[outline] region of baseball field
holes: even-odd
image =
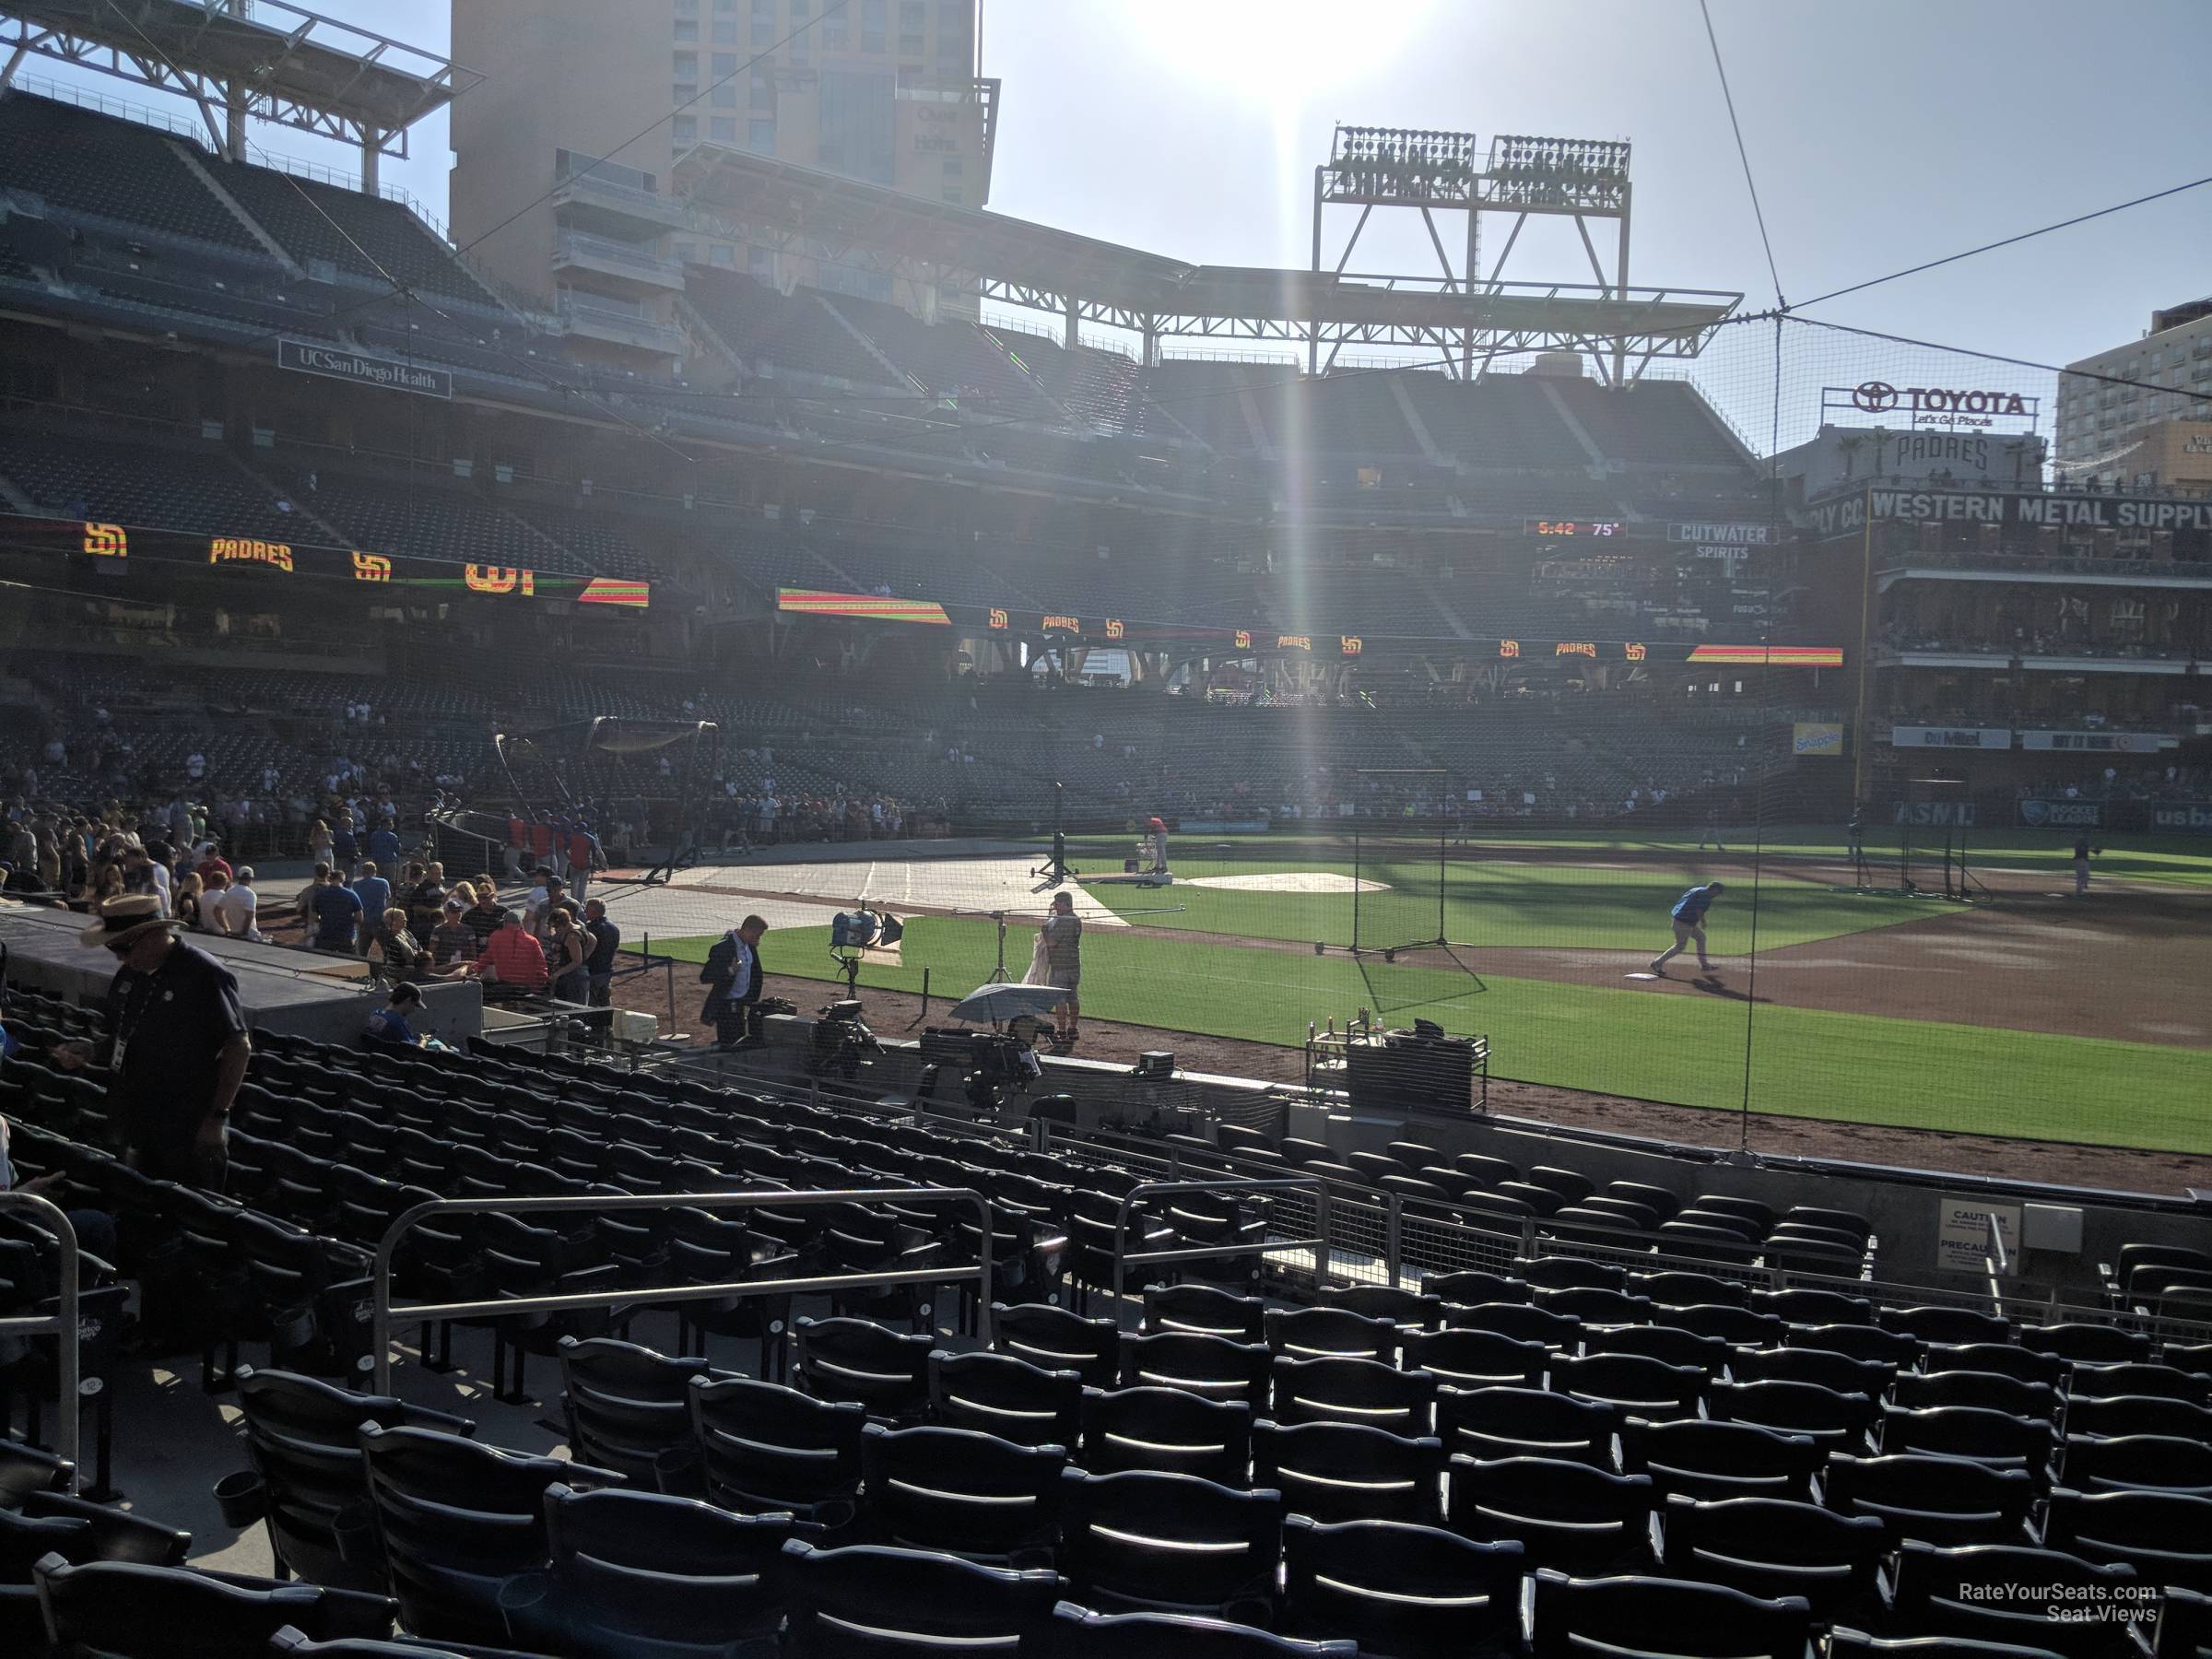
[[[1498,1077],[1719,1111],[2190,1153],[2212,1149],[2212,846],[2146,838],[2101,847],[2087,896],[2075,894],[2069,843],[2047,832],[1990,837],[1972,848],[1972,903],[1942,899],[1939,866],[1869,841],[1863,871],[1830,835],[1776,831],[1759,849],[1700,850],[1690,837],[1486,835],[1471,845],[1364,837],[1357,856],[1343,837],[1176,838],[1171,887],[1120,881],[1127,837],[1070,843],[1084,935],[1082,999],[1085,1019],[1295,1049],[1309,1027],[1371,1008],[1394,1025],[1428,1018],[1453,1033],[1487,1033]],[[950,858],[830,848],[804,863],[777,864],[777,850],[686,873],[678,888],[638,897],[625,927],[650,927],[654,950],[693,961],[747,909],[761,909],[774,927],[766,957],[775,975],[833,980],[828,917],[865,898],[908,921],[900,961],[865,964],[862,988],[959,996],[993,975],[1006,912],[1006,970],[1021,979],[1049,890],[1030,876],[1043,849],[1006,843]],[[1672,937],[1668,909],[1688,886],[1724,882],[1709,921],[1710,974],[1688,954],[1653,979],[1648,962]]]

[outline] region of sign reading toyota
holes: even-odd
[[[1951,429],[1994,429],[2000,420],[2021,420],[2032,430],[2040,415],[2040,397],[1994,389],[1896,385],[1882,380],[1869,380],[1851,388],[1823,387],[1821,406],[1824,419],[1830,411],[1890,418],[1902,416],[1910,426]]]

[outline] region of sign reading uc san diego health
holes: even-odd
[[[277,366],[291,371],[450,400],[453,394],[451,371],[312,342],[282,338],[277,343]]]

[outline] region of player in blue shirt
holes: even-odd
[[[1705,916],[1712,904],[1725,889],[1724,883],[1717,881],[1688,889],[1671,909],[1675,938],[1673,946],[1651,962],[1652,971],[1664,977],[1665,963],[1695,943],[1700,969],[1709,973],[1712,971],[1706,951]]]

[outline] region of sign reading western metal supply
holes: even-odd
[[[2201,535],[2212,533],[2212,500],[1970,490],[1872,488],[1806,507],[1794,513],[1816,535],[1828,536],[1862,528],[1868,519],[1916,523],[1945,522],[2029,528],[2047,526],[2128,531],[2162,531]]]
[[[453,394],[451,371],[315,343],[281,338],[277,342],[277,366],[290,371],[451,400]]]

